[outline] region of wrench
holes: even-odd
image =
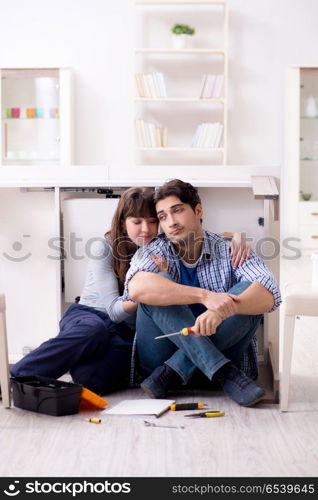
[[[155,427],[168,428],[178,428],[183,429],[186,427],[183,425],[178,426],[170,425],[165,425],[153,423],[148,421],[144,421],[145,426]]]

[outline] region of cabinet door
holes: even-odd
[[[0,192],[0,274],[1,292],[6,294],[7,314],[8,345],[11,362],[22,357],[23,346],[37,347],[40,343],[57,334],[56,327],[57,308],[56,303],[56,288],[59,284],[56,279],[56,254],[50,246],[51,239],[55,236],[54,205],[54,195],[50,192],[23,193],[18,189],[2,188]]]
[[[103,238],[105,233],[110,229],[112,217],[118,203],[118,199],[97,199],[80,198],[65,200],[63,206],[63,218],[65,255],[64,268],[65,290],[65,303],[74,302],[75,298],[81,294],[85,281],[88,260],[90,256],[90,248],[94,241]]]
[[[282,238],[298,237],[298,215],[299,183],[300,131],[300,68],[288,68],[286,71],[285,96],[285,124],[284,128],[285,134],[285,152],[282,172],[283,202],[284,206],[283,209],[284,219],[282,227]]]
[[[71,101],[70,96],[70,73],[68,69],[1,69],[1,125],[2,130],[1,147],[1,161],[3,165],[50,165],[71,163],[71,146],[70,131],[71,127],[70,112]]]

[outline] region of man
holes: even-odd
[[[231,257],[228,244],[220,235],[202,230],[203,209],[197,191],[191,184],[178,180],[171,180],[155,191],[156,210],[163,234],[156,240],[137,252],[133,258],[126,278],[124,300],[139,301],[137,316],[137,349],[140,367],[143,373],[148,376],[140,386],[150,397],[163,398],[178,381],[187,384],[197,367],[210,379],[218,381],[225,393],[240,405],[251,406],[260,400],[265,391],[252,380],[258,374],[255,347],[255,333],[263,313],[276,309],[281,301],[279,288],[274,278],[262,260],[253,253],[250,259],[235,268],[231,265]],[[172,336],[166,339],[155,340],[156,336],[178,331],[192,325],[196,334]],[[158,261],[162,257],[167,264],[166,273],[158,273]],[[251,340],[254,345],[254,368],[253,356],[246,359]],[[239,368],[244,367],[245,373]]]

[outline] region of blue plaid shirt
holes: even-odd
[[[218,293],[226,292],[239,281],[258,282],[273,294],[274,300],[273,312],[281,304],[281,294],[276,280],[261,258],[252,251],[250,259],[246,260],[242,265],[235,268],[231,263],[230,245],[221,235],[204,230],[204,239],[202,251],[197,266],[197,274],[200,287]],[[129,281],[137,272],[142,271],[158,273],[158,269],[151,256],[156,255],[163,257],[168,265],[168,273],[176,283],[180,283],[179,257],[176,253],[172,244],[162,233],[156,240],[138,250],[133,257],[126,278],[123,300],[130,300],[128,289]],[[258,373],[257,352],[257,340],[255,334],[249,347],[242,357],[241,368],[250,378],[256,378]]]

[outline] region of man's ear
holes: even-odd
[[[201,204],[199,203],[198,203],[195,208],[195,214],[199,216],[201,219],[203,216],[203,208]]]

